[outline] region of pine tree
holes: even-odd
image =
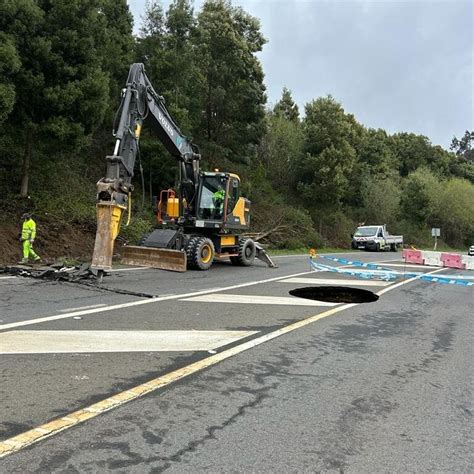
[[[284,87],[282,93],[282,97],[280,100],[275,106],[273,110],[276,115],[280,115],[289,120],[295,122],[299,121],[299,110],[297,104],[293,100],[291,95],[291,91]]]

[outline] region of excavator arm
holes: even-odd
[[[136,157],[139,149],[140,133],[144,124],[152,129],[170,154],[178,160],[180,170],[179,202],[181,206],[184,199],[192,210],[192,208],[198,185],[200,155],[197,146],[184,136],[166,108],[164,98],[156,93],[150,81],[146,75],[144,65],[136,62],[130,68],[126,84],[122,92],[122,99],[117,115],[119,119],[114,135],[116,139],[113,154],[106,157],[107,168],[105,177],[97,182],[97,230],[91,268],[100,271],[111,269],[114,243],[119,231],[123,216],[130,211],[130,197],[133,190],[132,182]]]

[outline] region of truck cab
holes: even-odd
[[[359,226],[352,236],[352,248],[356,249],[377,251],[384,250],[389,250],[396,251],[398,247],[403,247],[403,236],[393,236],[389,234],[384,223],[384,225]]]

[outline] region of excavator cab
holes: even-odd
[[[234,174],[218,172],[200,172],[195,227],[205,227],[220,228],[229,230],[234,229],[246,229],[249,227],[250,205],[250,201],[240,195],[240,178]]]
[[[191,215],[186,224],[188,230],[193,227],[226,230],[248,229],[250,224],[250,201],[240,195],[240,179],[236,174],[217,172],[200,172],[196,203],[193,211],[189,210],[185,199],[183,199],[183,215]],[[160,199],[157,206],[157,223],[167,226],[176,224],[181,216],[179,210],[179,199],[175,191],[171,189],[167,189],[160,192]]]

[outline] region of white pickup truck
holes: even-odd
[[[362,226],[358,227],[352,237],[352,249],[362,249],[378,251],[383,250],[389,250],[396,251],[398,247],[403,247],[403,236],[393,236],[389,234],[386,228],[386,225],[374,225],[372,226]]]

